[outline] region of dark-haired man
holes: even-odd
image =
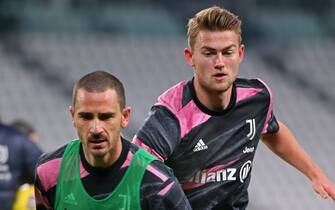
[[[79,209],[83,210],[88,209],[116,209],[130,210],[143,209],[190,209],[189,203],[176,179],[167,167],[148,153],[121,137],[121,129],[127,127],[130,116],[131,108],[126,105],[124,89],[122,84],[115,76],[103,71],[95,71],[84,76],[76,83],[73,93],[73,104],[70,108],[73,124],[76,129],[79,138],[56,150],[41,157],[36,169],[35,191],[37,210],[48,209]]]

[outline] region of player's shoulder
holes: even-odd
[[[37,166],[39,166],[47,163],[51,161],[60,160],[62,157],[66,148],[67,144],[62,146],[61,146],[58,148],[49,152],[46,152],[42,154],[39,158]]]
[[[235,82],[236,87],[245,88],[268,88],[268,86],[266,82],[259,78],[237,78]]]
[[[261,93],[256,95],[259,95],[261,94],[268,97],[272,97],[272,91],[268,85],[265,81],[259,78],[253,78],[251,79],[247,78],[237,78],[234,83],[235,86],[237,90],[241,90],[243,92],[247,91],[248,92],[254,92]]]
[[[27,140],[27,138],[23,133],[12,127],[8,125],[2,124],[0,124],[0,137],[1,135],[2,139],[6,139],[10,138],[10,141],[8,142],[11,142],[19,140],[19,141],[23,140]]]
[[[170,168],[161,161],[159,160],[153,160],[149,165],[147,169],[147,171],[158,178],[159,178],[163,181],[165,181],[170,178],[174,176],[171,168]],[[160,173],[157,173],[158,172]]]
[[[42,152],[38,145],[32,142],[26,135],[14,128],[10,126],[2,124],[0,124],[0,145],[6,145],[4,146],[10,148],[11,153],[17,155],[30,155],[34,157],[39,156],[40,156]]]
[[[182,107],[182,102],[184,89],[187,83],[187,81],[182,81],[180,82],[168,89],[159,96],[155,105],[160,105],[164,106],[168,108],[173,112],[178,112]]]
[[[163,98],[169,96],[177,96],[181,94],[185,85],[188,83],[186,82],[188,81],[184,80],[176,84],[171,87],[162,93],[159,97],[159,98]]]
[[[161,182],[165,182],[166,181],[171,177],[173,176],[172,170],[161,161],[157,159],[155,157],[148,153],[148,155],[153,157],[153,159],[148,165],[146,168],[145,176],[150,177],[154,180]],[[140,148],[137,145],[130,143],[131,144],[130,149],[130,153],[135,154],[139,149],[144,150]],[[127,159],[131,158],[129,154]]]
[[[21,133],[14,128],[8,125],[6,125],[2,123],[0,123],[0,129],[1,133],[10,134],[18,134]]]
[[[43,187],[45,191],[47,191],[55,186],[57,183],[58,176],[62,158],[63,155],[66,147],[66,145],[63,145],[57,149],[50,152],[45,153],[41,155],[37,163],[36,168],[36,177],[35,177],[40,183]]]

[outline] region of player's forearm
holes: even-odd
[[[54,209],[50,206],[47,198],[41,194],[41,193],[35,186],[35,198],[36,206],[36,210],[51,210]]]
[[[284,124],[280,123],[280,128],[278,133],[269,135],[264,135],[262,139],[265,144],[277,155],[288,163],[296,168],[304,174],[311,180],[318,176],[320,176],[323,174],[321,170],[307,154],[304,150],[298,143],[293,135],[290,131]]]

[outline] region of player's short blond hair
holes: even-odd
[[[216,31],[233,31],[240,36],[239,37],[240,44],[242,40],[241,35],[241,21],[238,16],[223,8],[215,6],[208,8],[204,9],[199,12],[193,17],[189,19],[188,24],[188,29],[187,33],[188,37],[188,45],[191,50],[193,50],[197,35],[198,35],[201,30]]]

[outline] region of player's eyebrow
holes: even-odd
[[[98,117],[100,120],[104,120],[114,117],[115,114],[111,112],[107,112],[105,113],[100,113],[99,112]]]
[[[214,51],[218,50],[218,49],[208,46],[204,45],[206,46],[202,46],[201,49],[206,50]],[[219,50],[222,51],[228,50],[232,48],[236,48],[236,45],[234,44],[230,44],[232,45],[229,45],[225,47],[222,49]]]
[[[79,112],[78,115],[81,116],[93,114],[89,112]]]
[[[88,112],[79,112],[78,115],[79,117],[88,118],[86,117],[91,117],[94,115],[92,113]]]

